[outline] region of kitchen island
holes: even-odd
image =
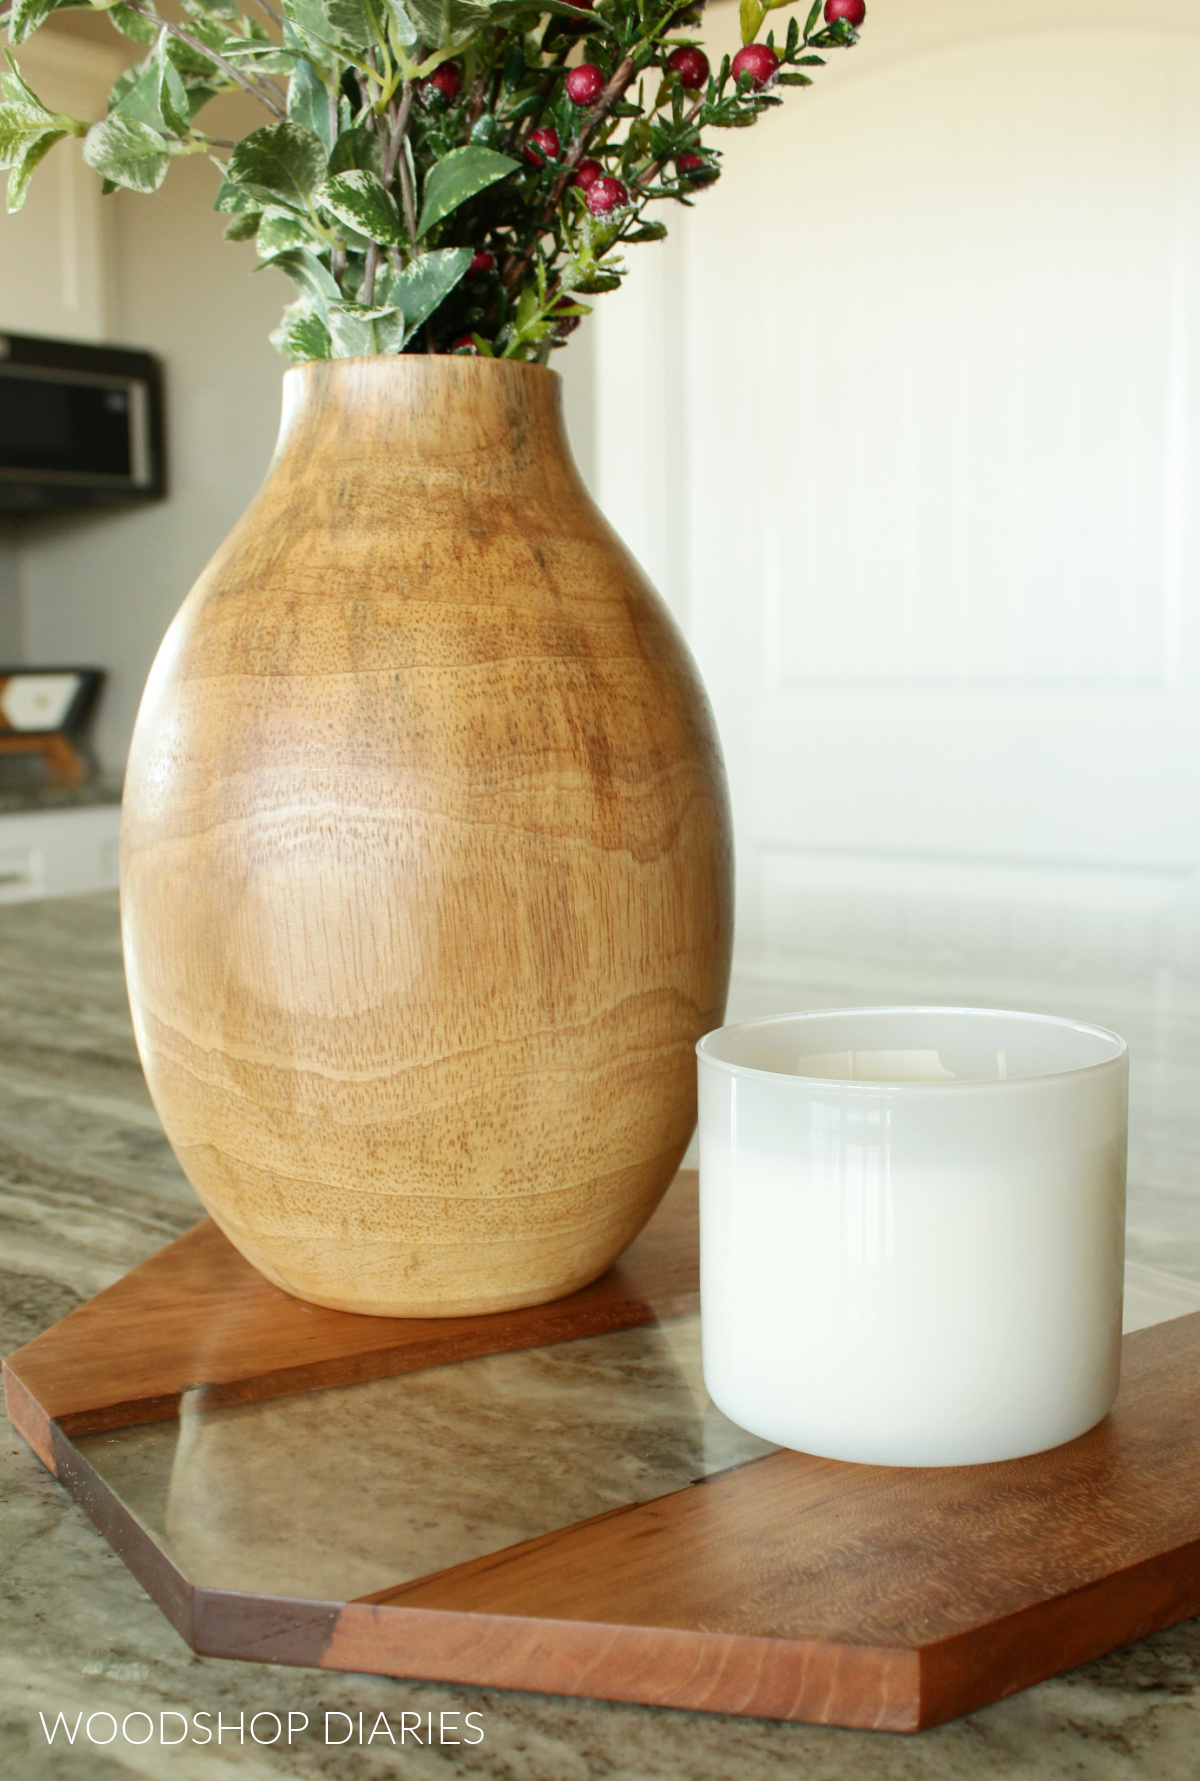
[[[680,1781],[787,1775],[821,1778],[1006,1776],[1193,1777],[1200,1694],[1200,1623],[1191,1622],[991,1708],[914,1738],[202,1659],[184,1645],[81,1511],[6,1427],[0,1532],[5,1610],[0,1622],[0,1761],[23,1781],[68,1775],[294,1776],[487,1775],[533,1781],[678,1777]],[[141,1077],[124,998],[115,896],[108,894],[14,905],[0,911],[0,1339],[6,1354],[196,1222],[201,1213],[165,1142]],[[1200,1309],[1200,987],[1182,980],[1005,979],[915,966],[757,959],[738,972],[732,1018],[806,1007],[920,999],[1041,1008],[1112,1025],[1129,1039],[1132,1058],[1128,1313],[1133,1324]],[[49,1746],[38,1714],[52,1727],[59,1712],[73,1728],[80,1713],[127,1718],[136,1739],[154,1726],[154,1743],[66,1744],[62,1727]],[[200,1713],[232,1730],[160,1750],[161,1714]],[[251,1742],[251,1716],[295,1713],[292,1746]],[[365,1743],[382,1713],[394,1733],[409,1728],[402,1753],[382,1735]],[[428,1504],[431,1539],[438,1538],[438,1504]]]

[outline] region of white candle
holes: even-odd
[[[1110,1409],[1120,1381],[1128,1053],[1120,1037],[1097,1028],[1033,1015],[934,1008],[805,1014],[723,1029],[699,1043],[702,1339],[705,1385],[718,1407],[741,1427],[781,1445],[844,1460],[900,1465],[963,1464],[1012,1458],[1058,1445],[1093,1427]]]

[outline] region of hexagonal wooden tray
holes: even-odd
[[[780,1450],[674,1491],[352,1601],[323,1601],[194,1586],[77,1448],[81,1436],[175,1417],[183,1394],[202,1385],[204,1405],[242,1403],[670,1320],[697,1309],[696,1177],[682,1173],[649,1228],[605,1279],[563,1302],[496,1317],[417,1322],[349,1316],[300,1304],[262,1280],[207,1220],[11,1357],[3,1372],[11,1422],[80,1503],[193,1648],[204,1654],[907,1732],[951,1718],[1200,1612],[1200,1313],[1126,1337],[1122,1391],[1112,1416],[1086,1436],[1045,1456],[983,1467],[909,1471],[846,1465]]]

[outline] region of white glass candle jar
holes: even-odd
[[[913,1466],[987,1462],[1038,1452],[1077,1437],[1105,1416],[1117,1393],[1120,1367],[1127,1116],[1127,1052],[1123,1039],[1099,1028],[1037,1015],[942,1008],[899,1008],[801,1014],[721,1029],[699,1042],[702,1342],[705,1384],[716,1405],[743,1428],[780,1445],[843,1460]]]

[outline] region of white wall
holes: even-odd
[[[1047,962],[1200,961],[1200,515],[1191,494],[1200,478],[1200,10],[1192,0],[1059,0],[872,0],[862,44],[752,130],[723,134],[727,171],[596,318],[597,481],[602,502],[664,590],[688,632],[713,696],[731,770],[739,857],[739,941],[757,947],[1018,955]],[[736,9],[710,8],[708,30],[736,43]]]

